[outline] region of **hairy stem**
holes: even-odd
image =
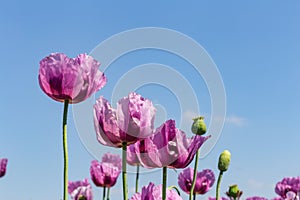
[[[64,103],[63,120],[63,147],[64,165],[64,172],[63,177],[64,175],[63,182],[64,187],[63,191],[63,194],[64,200],[68,200],[68,154],[67,137],[67,118],[68,110],[69,100],[65,100]]]
[[[197,150],[195,157],[194,171],[193,175],[193,179],[192,186],[190,191],[189,200],[193,200],[192,199],[193,194],[195,199],[196,194],[195,196],[194,194],[194,190],[196,182],[197,176],[198,160],[200,152],[200,150]]]
[[[218,178],[216,192],[216,200],[219,200],[220,198],[220,194],[219,196],[220,192],[220,185],[223,174],[223,171],[220,171]]]

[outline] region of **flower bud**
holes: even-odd
[[[192,132],[197,135],[202,135],[206,133],[206,124],[204,122],[204,117],[200,116],[201,117],[197,117],[193,119],[194,121],[191,128]]]
[[[79,200],[86,200],[88,199],[84,196],[82,194],[79,198]]]
[[[239,190],[239,189],[237,185],[231,185],[233,186],[229,186],[229,188],[228,192],[225,193],[228,195],[226,196],[231,197],[235,199],[237,198],[238,199],[240,198],[243,192]]]
[[[228,170],[229,165],[230,163],[231,155],[229,151],[227,150],[225,150],[220,154],[219,158],[218,167],[219,170],[223,172]]]

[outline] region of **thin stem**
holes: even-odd
[[[101,199],[105,200],[106,196],[106,187],[104,185],[103,190],[103,198]]]
[[[136,169],[136,179],[135,192],[136,194],[138,192],[138,188],[139,176],[139,170],[140,166],[141,165],[137,164]]]
[[[110,198],[109,199],[110,193],[110,187],[108,187],[107,194],[107,199],[105,200],[109,200]]]
[[[216,192],[216,200],[219,200],[220,198],[219,193],[220,195],[220,185],[223,174],[223,171],[220,171],[218,178]]]
[[[196,195],[193,195],[193,200],[196,200]]]
[[[64,103],[63,120],[63,146],[64,164],[64,176],[63,183],[64,187],[63,194],[64,200],[68,200],[68,154],[67,137],[67,118],[68,110],[69,100],[65,100]]]
[[[195,157],[194,171],[193,176],[193,180],[190,192],[189,199],[190,200],[192,200],[192,196],[194,196],[195,198],[196,194],[194,194],[194,190],[196,182],[197,176],[198,160],[200,152],[200,150],[197,150]]]
[[[167,167],[163,167],[163,181],[162,196],[162,200],[166,200],[166,192],[167,178]]]
[[[180,193],[179,189],[174,185],[169,187],[168,186],[168,190],[170,190],[175,189],[179,196],[181,196]]]
[[[123,200],[128,200],[128,196],[127,179],[126,164],[127,156],[127,152],[126,154],[127,148],[127,144],[128,143],[124,142],[122,144],[122,171],[123,187]]]

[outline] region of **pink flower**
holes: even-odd
[[[184,168],[189,165],[197,151],[201,146],[209,137],[193,136],[191,139],[187,138],[184,132],[176,128],[175,120],[168,120],[157,129],[153,135],[149,137],[134,144],[136,151],[138,157],[143,167],[152,168],[160,168],[164,167],[175,168]]]
[[[90,169],[91,178],[95,185],[99,187],[113,187],[116,183],[118,177],[121,171],[122,166],[121,162],[121,158],[117,155],[115,155],[108,153],[103,156],[102,161],[100,164],[97,160],[92,161]]]
[[[7,158],[2,158],[4,159],[0,159],[0,177],[3,177],[6,173],[7,164],[8,160]]]
[[[118,147],[122,147],[122,143],[126,142],[128,146],[129,145],[135,143],[137,141],[149,136],[153,133],[154,123],[154,119],[156,110],[153,106],[151,101],[142,97],[141,95],[132,92],[127,96],[118,101],[117,109],[113,109],[106,99],[102,97],[99,98],[94,106],[94,123],[98,141],[102,144],[107,146]]]
[[[148,186],[144,186],[141,193],[137,193],[132,196],[131,200],[161,200],[162,198],[162,185],[155,186],[154,184],[150,182]],[[182,199],[178,194],[176,191],[167,189],[166,194],[166,200],[182,200]]]
[[[280,182],[278,182],[275,187],[275,192],[283,198],[287,198],[287,193],[290,191],[295,192],[293,193],[298,194],[299,191],[300,193],[300,177],[285,177],[287,178],[283,178]]]
[[[53,53],[46,57],[40,61],[39,78],[38,76],[40,87],[48,96],[57,101],[62,102],[65,100],[69,100],[69,103],[77,103],[83,101],[89,97],[95,92],[103,87],[106,83],[106,78],[102,72],[98,70],[100,63],[94,59],[90,56],[85,54],[80,54],[75,58],[68,58],[65,54],[59,53]]]
[[[215,177],[213,171],[207,169],[197,173],[196,182],[194,190],[194,194],[204,194],[208,192],[211,188],[215,181]],[[178,183],[181,189],[188,194],[190,194],[190,192],[192,184],[193,179],[194,169],[190,168],[186,168],[179,174],[178,179]]]
[[[93,198],[91,185],[88,182],[87,178],[82,181],[78,181],[74,182],[69,181],[68,186],[68,192],[73,200],[92,200]]]

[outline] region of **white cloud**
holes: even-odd
[[[249,179],[247,182],[247,183],[249,187],[250,188],[257,189],[261,189],[265,188],[266,184],[258,180],[253,179]]]
[[[238,126],[242,126],[245,125],[246,121],[246,119],[235,115],[229,115],[231,116],[227,116],[225,119],[225,121],[226,123]]]

